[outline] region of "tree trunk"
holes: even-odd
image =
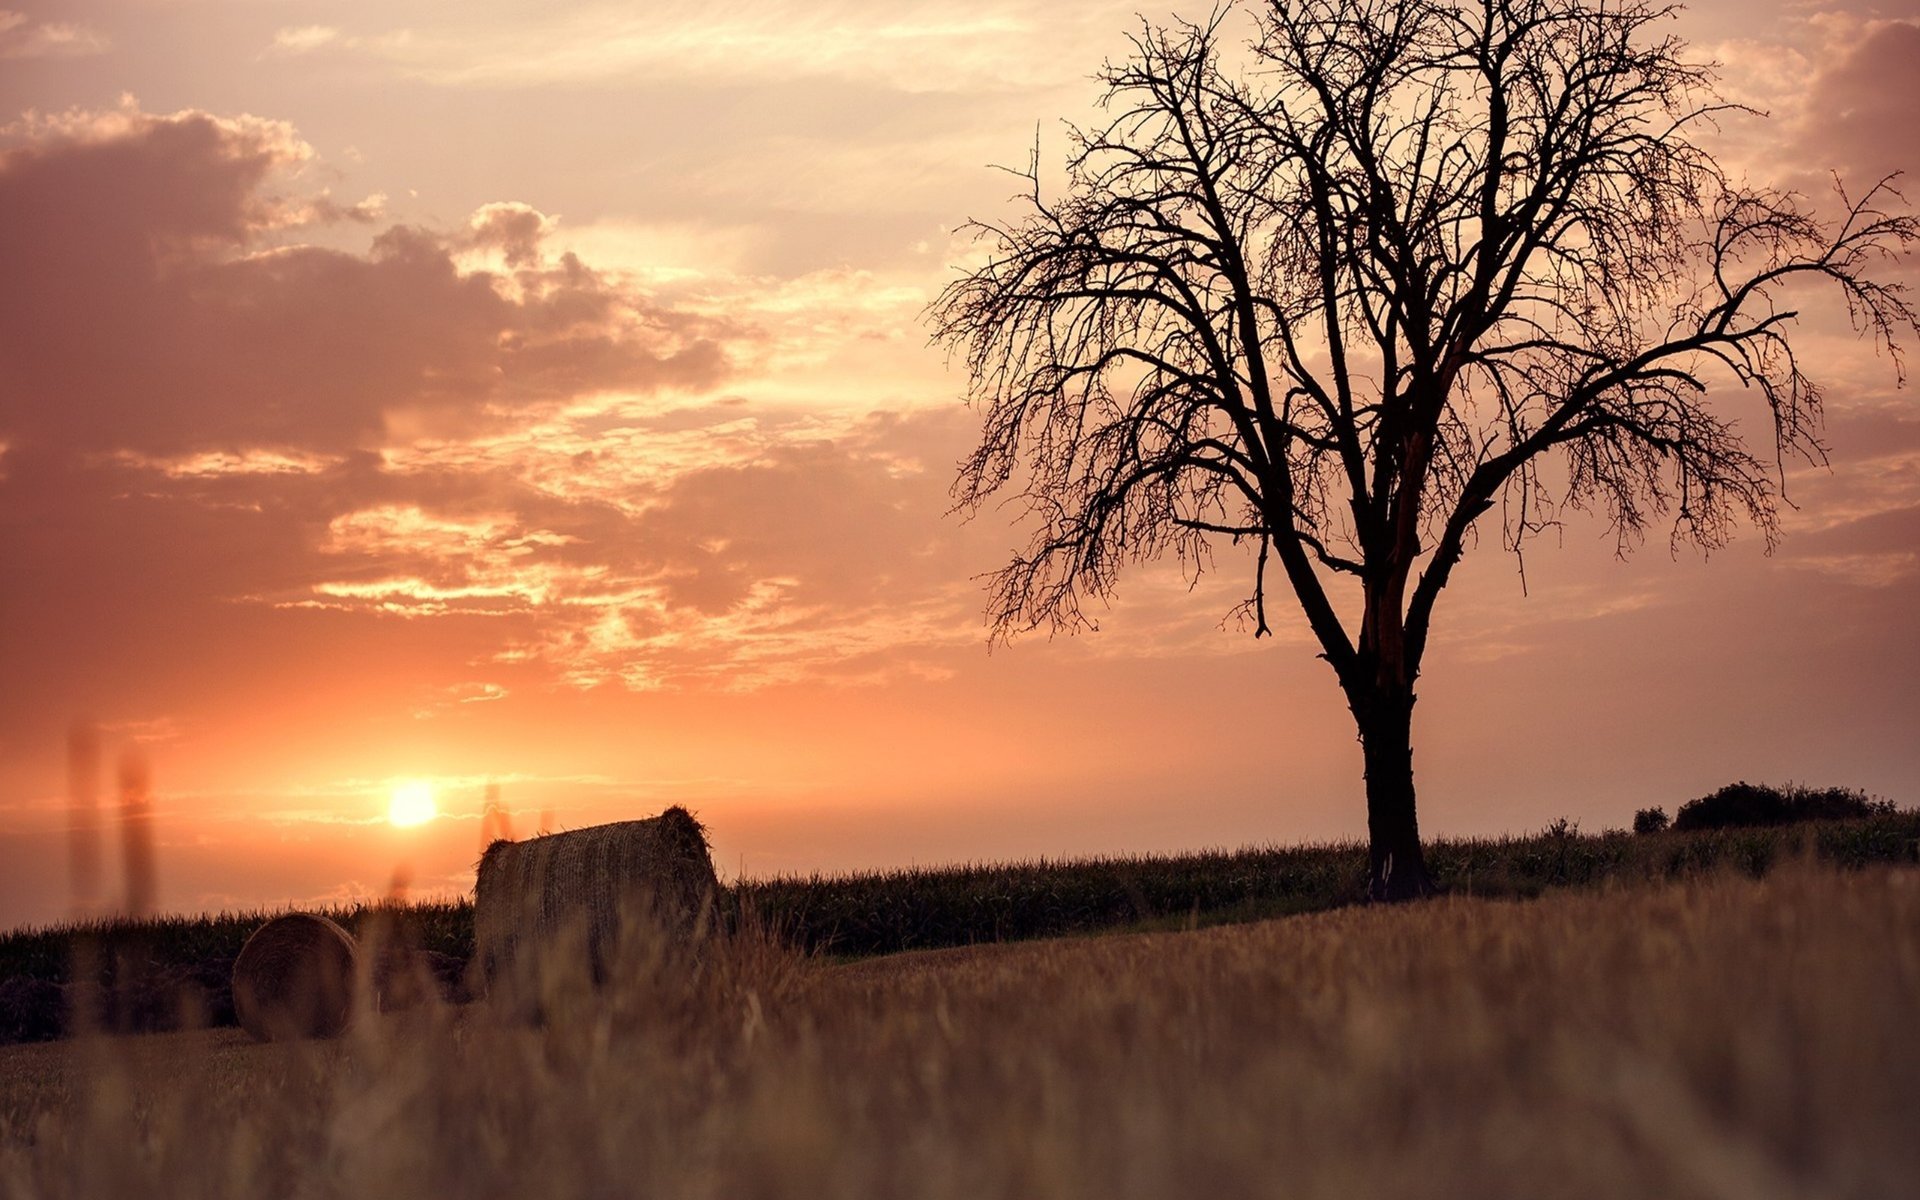
[[[1419,839],[1412,769],[1411,734],[1411,694],[1376,696],[1354,707],[1363,748],[1368,809],[1369,847],[1368,897],[1374,901],[1400,901],[1433,895],[1438,890],[1427,870]]]

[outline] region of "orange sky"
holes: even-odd
[[[152,761],[160,905],[183,910],[380,894],[404,867],[417,894],[469,887],[484,787],[497,782],[519,828],[586,825],[688,803],[710,824],[723,875],[1360,836],[1359,752],[1332,677],[1292,621],[1259,643],[1223,618],[1246,587],[1251,563],[1225,551],[1193,591],[1175,568],[1135,572],[1095,634],[986,651],[977,581],[1023,540],[1004,514],[948,518],[946,489],[975,421],[917,314],[966,253],[952,228],[1002,211],[1010,181],[985,166],[1062,149],[1056,118],[1086,116],[1092,68],[1120,47],[1136,3],[839,3],[545,5],[131,0],[40,5],[0,2],[0,457],[0,928],[68,912],[66,733],[77,718],[100,723],[108,770],[129,746]],[[1810,364],[1828,388],[1832,470],[1793,470],[1787,542],[1769,559],[1751,534],[1708,562],[1654,540],[1623,564],[1597,524],[1573,523],[1528,558],[1529,595],[1491,536],[1469,556],[1439,614],[1414,734],[1424,830],[1433,835],[1533,830],[1562,815],[1598,830],[1739,778],[1858,786],[1911,805],[1920,794],[1920,408],[1825,307],[1802,324]],[[1858,182],[1920,162],[1920,7],[1711,1],[1679,26],[1770,119],[1729,122],[1723,152],[1755,177],[1813,188],[1830,168]],[[434,779],[442,817],[408,830],[384,820],[393,784]]]

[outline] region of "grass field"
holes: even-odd
[[[371,1018],[338,1043],[255,1046],[226,1030],[0,1047],[0,1195],[24,1197],[1245,1197],[1897,1197],[1920,1175],[1920,871],[1890,867],[1843,870],[1802,858],[1755,880],[1737,871],[1512,899],[1454,897],[1397,909],[1363,907],[1212,928],[1033,941],[835,962],[742,934],[689,959],[643,944],[618,985],[596,994],[562,970],[552,974],[544,1026],[505,1025],[480,1004]]]
[[[775,929],[808,952],[842,958],[1125,929],[1177,929],[1340,908],[1358,898],[1365,873],[1365,847],[1349,844],[1075,861],[1003,864],[738,881],[720,900],[724,917]],[[1634,835],[1617,832],[1586,834],[1561,822],[1534,836],[1434,842],[1427,853],[1437,879],[1456,895],[1499,898],[1531,897],[1555,889],[1677,879],[1728,869],[1759,877],[1776,863],[1807,855],[1848,868],[1920,859],[1920,812],[1888,808],[1866,819]],[[189,1016],[225,1025],[234,1019],[226,980],[245,937],[270,914],[251,912],[24,930],[0,934],[0,1043],[59,1037],[71,1023],[75,961],[86,962],[104,1025],[124,1032],[177,1028],[183,994]],[[378,905],[331,913],[364,939],[375,924],[399,933],[396,940],[433,957],[435,974],[453,990],[474,943],[470,903],[393,907]]]

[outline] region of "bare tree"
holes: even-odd
[[[1784,460],[1822,457],[1820,392],[1803,374],[1790,337],[1803,278],[1836,286],[1855,322],[1900,364],[1898,339],[1917,327],[1901,285],[1873,278],[1920,235],[1891,177],[1822,216],[1797,195],[1736,182],[1699,140],[1727,110],[1710,70],[1656,28],[1673,9],[1630,0],[1269,0],[1220,10],[1205,22],[1143,27],[1127,60],[1104,68],[1107,118],[1094,130],[1073,129],[1063,193],[1044,195],[1037,149],[1015,221],[974,224],[988,261],[952,284],[931,306],[936,339],[964,356],[985,430],[954,487],[966,512],[1002,491],[1021,500],[1035,528],[1030,546],[994,578],[989,609],[995,635],[1083,625],[1082,601],[1109,596],[1123,564],[1174,552],[1198,570],[1222,541],[1253,546],[1248,616],[1257,635],[1268,631],[1270,568],[1275,564],[1341,685],[1363,744],[1374,898],[1429,893],[1415,813],[1410,716],[1436,603],[1483,515],[1501,504],[1503,542],[1515,551],[1566,508],[1600,511],[1627,549],[1669,515],[1673,540],[1718,547],[1743,515],[1774,543]],[[1773,445],[1751,448],[1707,394],[1732,383],[1767,407]],[[1251,17],[1251,43],[1232,32]]]

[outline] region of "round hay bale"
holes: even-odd
[[[638,918],[676,942],[686,943],[711,915],[711,907],[720,891],[703,826],[685,809],[675,805],[656,817],[591,827],[518,842],[496,841],[487,848],[477,868],[475,899],[476,958],[488,980],[497,980],[516,958],[535,958],[569,927],[585,933],[588,964],[595,982],[603,979],[622,924]]]
[[[232,982],[233,1009],[241,1026],[258,1041],[333,1037],[344,1031],[350,1016],[358,950],[353,937],[331,919],[313,914],[295,913],[270,919],[249,937],[235,963]]]

